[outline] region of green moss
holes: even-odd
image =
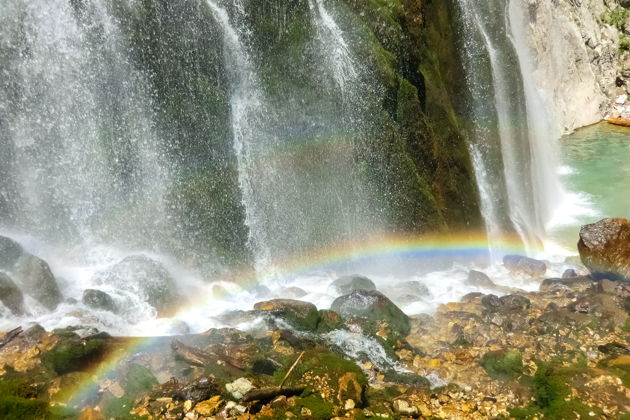
[[[360,368],[353,362],[345,359],[338,355],[330,352],[324,349],[315,349],[306,352],[303,358],[298,364],[287,380],[286,384],[301,384],[305,374],[307,373],[311,376],[329,377],[330,382],[329,386],[336,387],[338,378],[346,373],[355,373],[357,380],[361,386],[367,386],[367,378]],[[275,382],[279,384],[294,361],[289,359],[286,364],[274,374]]]
[[[514,380],[523,375],[523,366],[521,353],[513,350],[508,351],[504,350],[499,350],[484,354],[479,362],[486,371],[488,375],[496,379],[505,380]]]
[[[626,319],[622,328],[624,332],[630,333],[630,317],[626,318]]]
[[[37,400],[31,400],[13,396],[2,396],[0,399],[0,418],[7,420],[42,420],[46,419],[50,416],[47,403]]]
[[[302,409],[305,408],[309,410],[311,414],[308,418],[317,419],[328,419],[332,417],[333,413],[333,405],[325,401],[320,395],[313,393],[314,394],[299,398],[296,402],[296,406],[291,411],[298,416],[302,416]]]
[[[42,359],[45,365],[59,375],[84,369],[101,358],[105,350],[106,340],[101,338],[93,338],[81,339],[77,336],[74,337],[62,338],[62,342],[56,347],[43,355]]]
[[[158,381],[149,369],[137,364],[131,364],[127,373],[124,386],[125,394],[134,397],[141,393],[149,390],[158,385]]]
[[[139,420],[146,417],[130,414],[131,409],[134,407],[134,402],[141,394],[150,390],[158,384],[158,382],[152,373],[146,368],[137,364],[131,364],[128,368],[122,384],[125,393],[122,398],[117,398],[108,391],[103,396],[100,404],[104,413],[107,418],[113,418],[119,420]]]
[[[593,411],[597,414],[602,414],[597,407],[589,407],[578,400],[569,398],[569,384],[574,375],[585,372],[585,366],[582,360],[575,364],[564,368],[560,359],[547,363],[538,363],[538,368],[533,378],[529,382],[534,402],[526,407],[520,407],[510,410],[510,416],[519,419],[526,419],[543,416],[547,419],[562,420],[589,418],[589,412]]]

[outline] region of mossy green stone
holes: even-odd
[[[498,350],[496,351],[488,352],[482,356],[480,363],[482,366],[490,376],[496,379],[507,380],[514,380],[523,375],[523,365],[521,353],[514,350]]]

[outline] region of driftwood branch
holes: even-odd
[[[5,346],[16,337],[21,333],[23,332],[23,331],[22,327],[18,327],[14,329],[7,332],[4,337],[0,340],[0,348],[4,347]]]
[[[284,388],[278,387],[262,388],[253,390],[247,393],[243,398],[244,402],[258,401],[264,403],[271,401],[279,395],[283,395],[289,397],[301,394],[306,388],[305,386],[299,386],[295,387],[290,387]]]
[[[287,372],[283,379],[282,380],[278,388],[282,388],[284,384],[301,359],[304,355],[306,351],[302,351],[293,364]]]

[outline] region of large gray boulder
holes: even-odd
[[[99,285],[105,284],[137,295],[157,310],[159,316],[170,316],[182,303],[182,299],[177,290],[176,283],[164,266],[158,262],[143,255],[131,255],[120,262],[100,272],[96,273],[92,283]]]
[[[0,236],[0,269],[8,273],[19,287],[27,294],[31,296],[49,310],[54,310],[63,298],[56,280],[47,263],[43,260],[27,252],[16,242],[9,238]]]
[[[0,272],[0,301],[15,315],[23,315],[24,311],[24,302],[23,295],[19,288],[7,274]]]

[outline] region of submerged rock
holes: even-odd
[[[0,272],[0,301],[15,315],[21,316],[24,312],[24,301],[22,292],[7,274]]]
[[[337,279],[331,284],[331,288],[332,288],[338,293],[343,295],[348,294],[356,290],[376,290],[376,287],[373,281],[368,278],[364,276],[358,275],[347,275],[349,276],[344,276]]]
[[[94,284],[104,284],[139,295],[148,303],[156,309],[159,316],[167,316],[182,304],[182,299],[177,292],[176,283],[162,264],[143,255],[132,255],[111,267],[96,274],[93,280]]]
[[[99,290],[93,289],[86,289],[83,293],[82,302],[86,305],[92,308],[102,310],[113,312],[116,312],[117,307],[114,301],[110,295],[105,292]]]
[[[287,299],[275,299],[256,303],[254,307],[255,310],[268,312],[273,316],[283,320],[293,327],[300,330],[315,331],[319,321],[319,314],[316,306],[311,303],[297,300]]]
[[[545,262],[519,255],[506,255],[503,259],[504,266],[511,272],[517,274],[525,274],[534,277],[538,277],[544,275],[547,269]]]
[[[410,318],[388,298],[381,293],[375,290],[357,290],[349,294],[340,297],[334,300],[331,306],[332,310],[338,313],[344,318],[359,317],[364,318],[372,322],[385,322],[398,334],[403,337],[409,334],[410,330]]]
[[[580,239],[578,243],[578,250],[583,263],[597,279],[604,278],[617,280],[622,279],[630,280],[630,221],[622,218],[609,218],[601,220],[596,223],[583,226],[580,231]]]

